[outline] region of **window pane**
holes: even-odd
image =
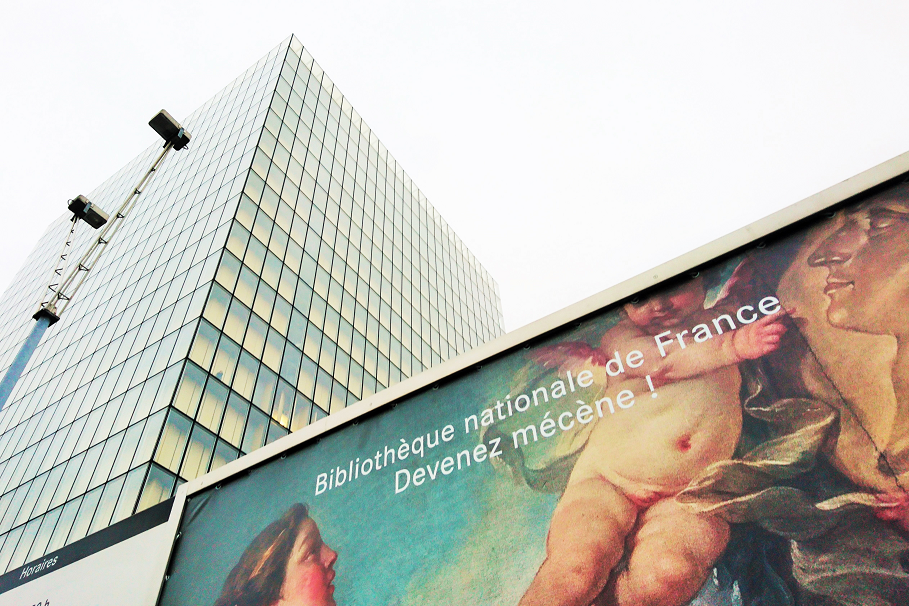
[[[100,420],[94,436],[91,442],[92,446],[96,445],[109,436],[121,404],[122,400],[118,398],[108,403],[105,407],[104,412]]]
[[[15,550],[25,528],[24,526],[21,526],[8,534],[2,548],[0,548],[0,571],[6,571]]]
[[[65,471],[60,481],[59,486],[51,502],[49,507],[53,508],[64,503],[69,497],[70,492],[75,479],[85,455],[84,453],[71,459],[66,464]]]
[[[35,506],[35,513],[42,513],[46,511],[50,508],[50,503],[60,483],[60,480],[65,469],[65,465],[61,464],[53,468],[49,473],[47,481]]]
[[[295,390],[288,384],[282,380],[280,381],[274,401],[274,406],[271,414],[272,418],[285,427],[289,427],[292,413],[295,394]]]
[[[197,421],[212,431],[217,432],[223,414],[229,391],[225,386],[210,378],[206,385],[198,415]]]
[[[322,334],[320,329],[315,325],[311,323],[307,323],[304,352],[309,358],[315,360],[319,359],[322,339]]]
[[[332,391],[330,412],[336,412],[347,406],[348,393],[346,389],[337,382],[333,382],[333,387]]]
[[[262,273],[262,279],[274,289],[277,288],[281,270],[284,264],[281,261],[275,254],[268,250]],[[281,230],[275,230],[279,232]]]
[[[225,337],[220,340],[210,372],[213,375],[226,385],[230,385],[233,379],[240,352],[240,347],[228,338]]]
[[[220,329],[223,325],[231,298],[229,293],[223,288],[217,284],[213,284],[209,296],[203,315],[204,318],[217,328]]]
[[[104,410],[103,406],[96,408],[89,414],[82,432],[77,441],[74,453],[79,453],[83,451],[88,447],[91,440],[100,421]]]
[[[11,525],[13,527],[25,522],[30,518],[32,510],[47,477],[43,476],[20,486],[17,492],[24,492],[25,496],[21,504],[18,509],[18,514]]]
[[[314,404],[313,408],[312,417],[310,423],[314,423],[328,416],[328,413],[323,410]]]
[[[222,440],[218,440],[214,453],[210,469],[212,471],[236,459],[239,455],[239,451],[232,447]]]
[[[135,422],[148,416],[160,391],[159,389],[161,385],[164,373],[160,373],[144,382],[141,388],[141,392],[131,422]]]
[[[26,525],[15,550],[8,565],[8,569],[18,567],[25,563],[28,554],[35,539],[42,520],[41,517],[33,520]]]
[[[181,372],[181,364],[174,364],[165,371],[159,388],[156,394],[154,403],[150,412],[155,413],[170,404]]]
[[[111,524],[115,523],[127,517],[132,514],[137,502],[138,495],[145,477],[147,466],[143,466],[132,470],[126,475],[126,479],[112,516]]]
[[[182,415],[171,410],[168,416],[164,429],[154,460],[169,470],[176,472],[179,468],[192,425],[191,421]]]
[[[108,483],[104,486],[98,507],[91,525],[88,532],[90,534],[107,527],[111,522],[112,515],[117,502],[126,477],[125,475],[119,477]]]
[[[250,318],[249,324],[242,346],[254,356],[261,359],[268,327],[267,323],[257,316],[253,314]]]
[[[208,370],[212,362],[215,352],[219,336],[219,331],[205,321],[201,321],[199,327],[189,354],[189,358],[195,362],[204,370]]]
[[[55,551],[64,546],[67,537],[71,529],[77,513],[81,504],[82,497],[69,502],[62,508],[62,512],[47,547],[48,553]]]
[[[145,424],[144,420],[133,425],[126,430],[121,446],[111,470],[111,476],[116,477],[128,471],[131,462],[138,446]]]
[[[288,430],[280,425],[274,421],[270,421],[268,434],[267,438],[266,443],[270,443],[288,434]]]
[[[124,396],[122,401],[111,431],[112,435],[120,432],[128,426],[137,406],[141,392],[142,387],[138,385],[128,391]]]
[[[262,366],[260,369],[254,393],[252,402],[266,413],[270,413],[275,394],[275,390],[277,385],[277,375],[266,367]]]
[[[317,372],[317,377],[315,393],[313,399],[315,403],[323,409],[329,409],[332,381],[330,376],[323,369],[319,368]]]
[[[215,442],[215,437],[197,424],[193,429],[186,455],[179,476],[187,480],[191,480],[207,472],[214,448]]]
[[[291,316],[291,321],[287,335],[289,341],[299,349],[302,349],[304,345],[305,334],[307,322],[305,317],[301,313],[294,309]]]
[[[298,378],[300,365],[302,358],[302,352],[292,345],[287,343],[281,363],[280,373],[283,378],[292,384],[296,384]]]
[[[292,301],[294,300],[297,277],[293,271],[287,267],[284,267],[280,280],[278,288],[278,291],[281,296],[288,301]]]
[[[262,356],[262,360],[267,366],[276,371],[280,368],[280,364],[283,352],[285,341],[281,334],[273,329],[269,329],[264,351]]]
[[[33,544],[30,552],[26,559],[26,563],[36,559],[49,552],[47,548],[48,545],[63,508],[57,508],[43,516],[40,528]]]
[[[273,222],[266,213],[260,212],[256,217],[252,230],[252,233],[260,240],[264,242],[268,242],[273,226]]]
[[[248,247],[244,259],[244,263],[252,269],[257,274],[261,272],[265,257],[266,247],[255,238],[250,238]]]
[[[2,518],[8,510],[10,504],[13,498],[14,494],[13,492],[8,492],[2,497],[0,497],[0,518]]]
[[[235,299],[231,302],[227,319],[224,328],[224,333],[237,342],[242,342],[245,331],[249,322],[250,312],[239,300]]]
[[[194,417],[200,401],[207,374],[192,363],[187,363],[173,403],[174,407],[183,412],[190,417]]]
[[[103,445],[99,444],[87,451],[78,475],[71,491],[70,498],[86,492],[90,480],[95,470],[99,458],[102,452]]]
[[[69,544],[82,538],[86,535],[101,496],[103,488],[100,487],[85,495],[76,517],[71,531],[65,543]]]
[[[253,306],[253,311],[263,318],[270,319],[272,310],[276,299],[276,291],[266,284],[261,283],[256,294],[255,302]]]
[[[237,395],[232,393],[229,398],[221,428],[220,435],[235,447],[239,447],[244,427],[246,423],[250,405]]]
[[[233,291],[240,269],[240,263],[238,259],[229,253],[224,253],[215,279],[228,291]]]
[[[232,386],[235,391],[248,400],[252,399],[256,376],[258,372],[259,362],[248,353],[242,350]]]
[[[144,510],[165,500],[170,497],[177,477],[152,464],[137,509],[137,513]]]
[[[238,223],[236,222],[232,224],[226,247],[226,249],[241,259],[244,255],[244,251],[247,246],[247,242],[249,241],[250,233]]]
[[[245,266],[243,266],[240,272],[240,276],[234,293],[236,297],[248,307],[252,307],[254,301],[255,295],[259,280],[257,276],[252,270]]]
[[[268,417],[263,413],[254,407],[251,408],[241,449],[247,453],[251,452],[259,448],[264,444],[268,422]]]
[[[286,336],[288,334],[288,330],[292,308],[290,304],[282,298],[280,297],[276,299],[274,311],[270,323],[272,327],[279,331],[282,335]]]
[[[118,451],[123,440],[125,432],[122,432],[104,442],[102,453],[97,464],[91,481],[87,489],[91,490],[107,481]]]
[[[135,456],[132,461],[130,466],[135,466],[146,462],[150,460],[158,440],[165,417],[166,411],[162,410],[147,419]]]
[[[297,394],[293,415],[290,427],[291,431],[295,431],[307,425],[309,422],[312,406],[312,402],[307,398],[301,394]]]

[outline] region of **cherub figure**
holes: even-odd
[[[729,523],[716,515],[692,513],[673,498],[710,465],[733,457],[743,425],[738,363],[775,352],[786,329],[781,320],[784,313],[746,315],[747,322],[721,331],[712,320],[727,312],[735,316],[734,305],[728,309],[729,296],[711,309],[704,309],[707,288],[703,277],[697,277],[676,289],[624,307],[624,318],[604,334],[598,355],[587,355],[587,360],[603,360],[635,350],[643,352],[643,362],[612,379],[607,394],[629,389],[637,396],[635,405],[599,419],[572,471],[565,490],[553,514],[547,540],[547,555],[519,606],[586,606],[593,603],[639,606],[684,604],[696,594],[729,541]],[[727,286],[742,281],[740,267]],[[656,389],[653,398],[646,380],[648,374]],[[681,340],[674,336],[689,328]],[[661,347],[655,337],[663,334]]]

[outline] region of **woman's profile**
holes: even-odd
[[[897,348],[891,371],[897,406],[889,439],[882,447],[880,466],[899,476],[909,471],[909,314],[906,309],[909,304],[909,184],[904,184],[872,198],[847,211],[844,224],[818,246],[808,259],[809,266],[828,268],[824,292],[828,300],[827,319],[831,326],[869,334],[895,336]],[[909,530],[909,501],[904,494],[893,495],[895,508],[890,514],[905,530]]]
[[[226,579],[220,596],[213,606],[334,606],[333,566],[338,554],[324,543],[315,521],[311,518],[305,505],[298,503],[290,507],[282,517],[268,525],[249,545]]]

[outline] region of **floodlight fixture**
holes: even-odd
[[[69,201],[68,208],[76,218],[83,220],[93,228],[98,229],[106,224],[110,216],[100,208],[94,205],[83,195],[79,195]]]
[[[183,128],[167,111],[162,109],[148,123],[165,142],[165,145],[171,144],[175,150],[181,150],[187,145],[191,137],[190,133]]]
[[[53,273],[61,279],[51,283],[48,287],[52,294],[33,316],[35,323],[0,382],[0,411],[4,407],[27,364],[38,346],[45,331],[60,319],[60,315],[69,304],[104,251],[133,209],[139,196],[171,150],[182,150],[189,143],[191,136],[167,111],[161,110],[148,123],[165,141],[163,148],[151,166],[119,207],[113,212],[113,218],[90,202],[85,196],[80,195],[69,202],[68,207],[74,215],[71,228],[59,258],[62,263],[67,261],[68,251],[76,224],[80,218],[100,232],[75,265],[64,277],[64,267],[60,266]]]

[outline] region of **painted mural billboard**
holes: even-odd
[[[163,606],[494,605],[750,605],[909,604],[909,351],[909,184],[897,181],[637,295],[623,299],[389,403],[191,496],[161,600]]]

